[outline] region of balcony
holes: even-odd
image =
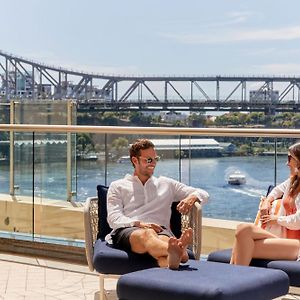
[[[127,144],[139,137],[161,140],[173,138],[172,149],[164,149],[162,161],[157,166],[156,175],[164,175],[207,190],[211,196],[210,203],[203,207],[203,228],[202,251],[204,255],[214,250],[232,246],[234,230],[238,221],[254,221],[260,195],[264,193],[268,185],[277,183],[288,177],[288,171],[285,165],[287,148],[300,137],[300,130],[201,128],[155,128],[94,126],[56,125],[26,124],[0,124],[0,132],[8,139],[1,139],[6,151],[0,166],[0,252],[37,258],[38,264],[42,264],[43,259],[50,258],[60,262],[76,263],[85,266],[83,226],[83,205],[86,197],[96,195],[96,185],[100,183],[108,185],[112,181],[133,171],[130,163],[118,163],[118,159],[127,154]],[[192,141],[196,139],[214,139],[220,144],[234,144],[239,149],[232,153],[221,152],[213,155],[198,155]],[[76,151],[79,137],[89,136],[94,145],[90,155],[78,159]],[[229,186],[227,180],[230,173],[237,169],[244,172],[247,180],[245,186]],[[97,278],[94,277],[95,285],[98,285]],[[50,263],[47,268],[53,268]]]

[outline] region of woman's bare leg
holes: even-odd
[[[300,241],[296,239],[278,238],[265,238],[267,239],[259,240],[255,241],[255,245],[253,253],[253,258],[271,259],[295,260],[298,258],[300,245]]]
[[[276,236],[263,229],[253,224],[247,223],[242,223],[237,226],[235,233],[235,237],[230,261],[231,264],[237,264],[236,260],[241,260],[241,256],[244,254],[246,260],[250,259],[249,264],[252,257],[254,245],[254,240],[269,238]],[[243,261],[243,256],[242,259]]]
[[[273,259],[282,259],[295,260],[297,259],[300,245],[300,241],[295,239],[290,239],[278,238],[271,233],[252,224],[240,224],[237,228],[236,235],[236,239],[233,252],[232,262],[236,264],[246,265],[250,264],[252,258]]]

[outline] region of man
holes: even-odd
[[[154,170],[159,159],[156,152],[154,145],[150,140],[144,139],[139,139],[130,147],[130,158],[134,168],[133,176],[128,174],[122,179],[112,182],[109,188],[107,199],[108,223],[113,230],[111,236],[114,246],[121,249],[130,250],[136,253],[148,253],[156,259],[160,267],[168,267],[176,270],[182,262],[188,261],[187,246],[192,242],[192,229],[190,228],[183,232],[179,239],[175,238],[170,229],[171,203],[180,201],[177,208],[180,213],[185,214],[190,210],[196,201],[203,203],[207,201],[209,196],[207,192],[201,189],[195,189],[177,181],[163,176],[157,178],[153,176]]]

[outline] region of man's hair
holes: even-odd
[[[131,146],[129,150],[130,154],[130,158],[131,162],[132,162],[132,157],[139,157],[141,154],[141,150],[145,150],[150,148],[154,148],[155,147],[153,143],[150,140],[146,139],[137,139]],[[133,163],[133,167],[134,166],[133,162],[132,165]]]

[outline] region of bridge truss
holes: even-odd
[[[54,99],[72,99],[76,100],[79,111],[153,110],[201,111],[263,111],[270,113],[277,111],[297,111],[300,107],[300,77],[284,76],[158,76],[127,76],[98,74],[79,71],[48,65],[4,52],[0,50],[0,103],[6,103],[13,99],[49,100]]]

